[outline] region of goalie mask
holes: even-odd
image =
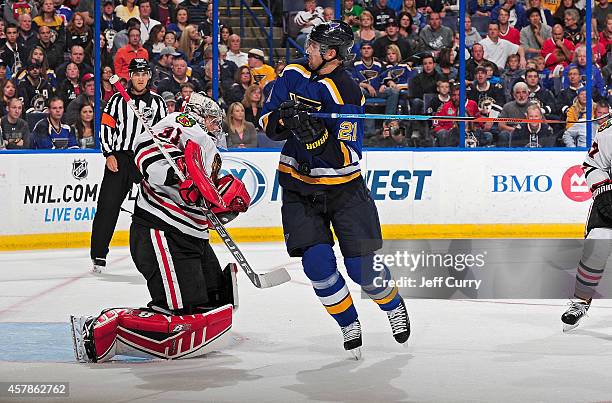
[[[226,148],[226,134],[223,130],[222,125],[225,118],[225,113],[221,107],[211,98],[200,92],[194,92],[186,99],[182,111],[192,116],[198,122],[199,126],[213,138],[217,147]]]

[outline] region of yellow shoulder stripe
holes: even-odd
[[[344,102],[342,97],[339,92],[335,83],[329,78],[325,78],[320,81],[328,88],[328,89],[332,97],[336,103],[340,105],[344,105]]]
[[[286,71],[296,71],[306,78],[310,78],[311,77],[311,73],[304,67],[298,64],[288,64],[283,70],[280,74],[279,76],[282,77]]]

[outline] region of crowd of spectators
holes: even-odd
[[[67,1],[49,0],[5,0],[0,8],[2,15],[0,22],[0,149],[36,149],[95,148],[94,111],[93,40],[94,0]]]
[[[586,100],[586,38],[585,1],[576,0],[469,0],[465,19],[466,77],[459,77],[459,7],[455,0],[343,0],[342,18],[354,28],[356,58],[347,66],[366,97],[366,112],[455,116],[461,111],[458,93],[460,79],[467,83],[465,112],[471,116],[522,118],[529,116],[572,122],[585,119],[588,107],[596,117],[607,114],[612,96],[612,10],[607,0],[597,0],[592,12],[592,100]],[[5,0],[4,21],[0,21],[0,110],[3,147],[12,148],[95,146],[90,114],[94,97],[92,29],[93,19],[92,0],[67,1],[63,4],[57,0]],[[115,91],[109,81],[113,73],[127,81],[129,61],[139,56],[148,60],[152,68],[151,89],[164,97],[171,111],[180,109],[184,99],[195,90],[212,95],[213,64],[212,59],[212,2],[187,0],[101,0],[101,101],[106,102]],[[219,102],[227,112],[226,127],[229,147],[257,147],[263,133],[259,123],[262,105],[276,77],[286,65],[283,60],[267,60],[267,49],[243,48],[234,27],[225,23],[222,14],[219,41]],[[507,123],[467,124],[466,146],[585,146],[586,123],[528,125]],[[380,122],[365,120],[366,146],[395,147],[458,146],[460,137],[457,124],[451,121]],[[334,10],[315,0],[303,0],[303,10],[293,13],[286,23],[293,26],[294,41],[302,47],[311,28],[334,17]],[[44,113],[46,123],[30,130],[23,120],[29,112]],[[52,140],[69,131],[69,141],[33,141],[33,136],[47,130]],[[62,101],[62,119],[56,120],[57,106]]]

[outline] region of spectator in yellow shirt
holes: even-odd
[[[269,82],[275,80],[276,76],[274,68],[269,65],[265,64],[264,59],[264,52],[260,49],[251,49],[248,53],[248,65],[251,70],[252,75],[255,83],[259,85],[261,89]]]

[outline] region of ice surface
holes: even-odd
[[[70,382],[70,401],[123,402],[234,401],[281,402],[308,401],[478,401],[487,402],[516,401],[612,401],[612,300],[595,301],[584,323],[569,334],[562,334],[560,320],[566,301],[556,300],[503,301],[407,300],[414,333],[405,347],[397,344],[392,337],[386,317],[371,301],[361,299],[355,285],[351,286],[364,332],[363,360],[356,362],[343,350],[341,333],[315,296],[297,260],[288,258],[282,244],[245,244],[242,249],[258,272],[285,265],[293,278],[291,282],[271,289],[257,290],[243,274],[239,274],[240,308],[236,315],[230,347],[203,358],[179,361],[130,360],[103,364],[84,365],[73,362],[68,314],[97,314],[102,308],[143,305],[149,300],[145,282],[133,265],[126,248],[112,248],[107,273],[95,276],[88,272],[90,264],[87,250],[0,253],[0,381],[45,381]],[[214,245],[221,262],[229,262],[229,255],[222,245]]]

